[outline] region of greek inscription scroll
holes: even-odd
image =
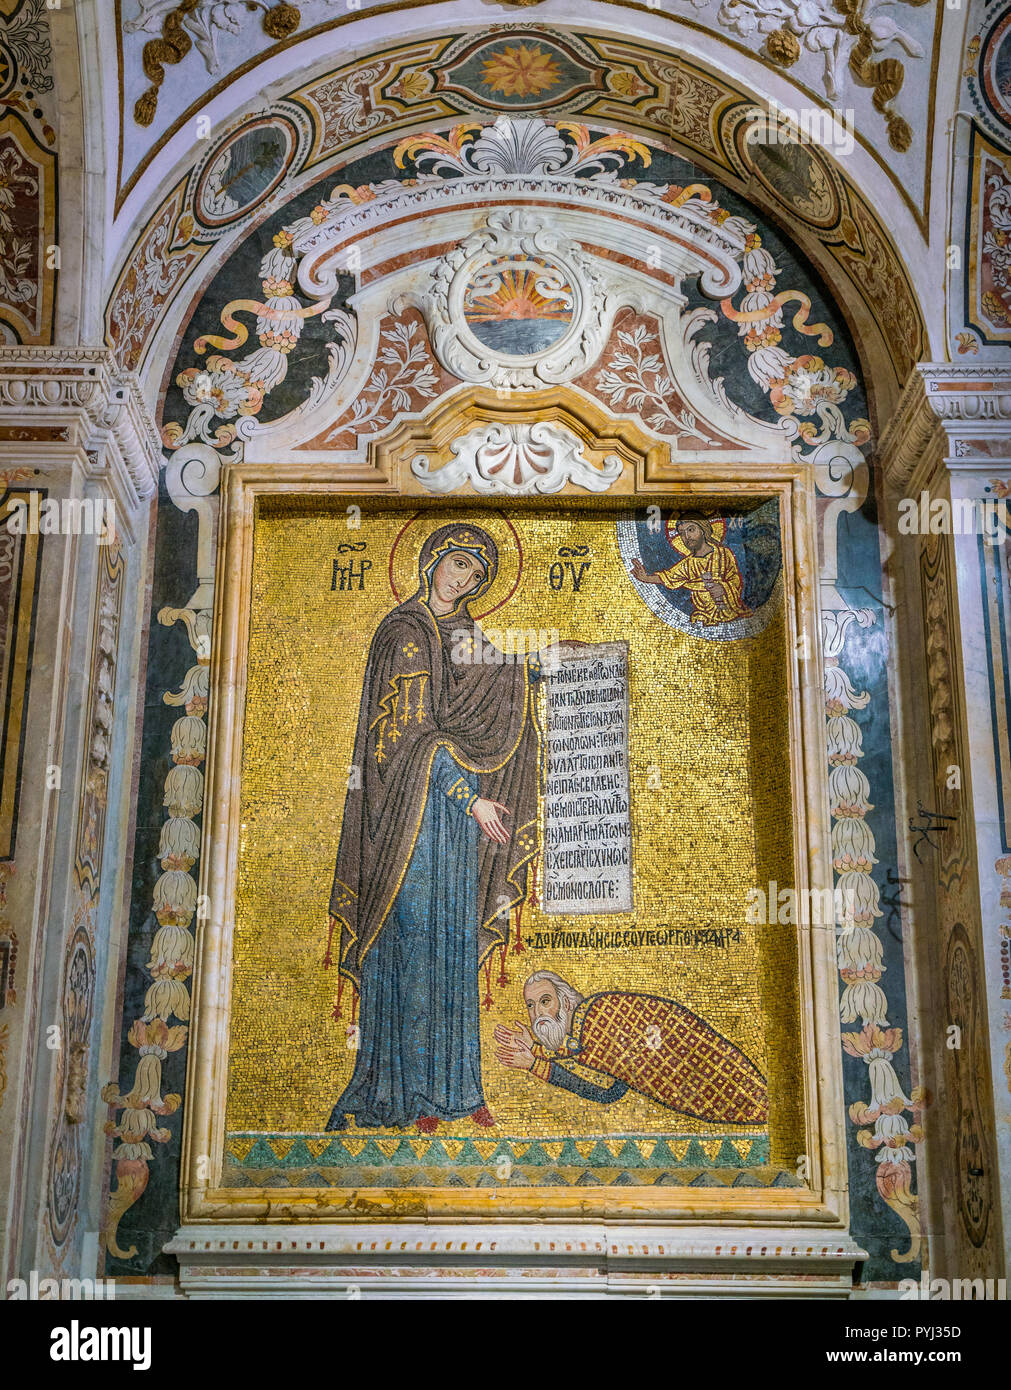
[[[603,914],[632,912],[632,849],[628,755],[628,643],[616,642],[576,647],[558,646],[558,663],[546,682],[546,779],[544,801],[544,875],[543,912],[558,914]]]

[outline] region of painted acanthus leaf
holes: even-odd
[[[593,140],[587,127],[566,120],[550,126],[540,118],[514,119],[501,114],[490,129],[475,123],[456,126],[446,138],[428,133],[403,140],[393,154],[399,168],[408,157],[420,168],[427,166],[433,171],[449,170],[462,175],[543,175],[552,173],[585,174],[601,172],[610,165],[620,166],[628,159],[638,157],[646,167],[652,162],[649,148],[629,135],[617,134]]]

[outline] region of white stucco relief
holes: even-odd
[[[582,442],[563,426],[543,421],[514,423],[495,422],[478,427],[450,444],[453,460],[433,472],[428,456],[418,453],[411,462],[411,472],[429,491],[444,494],[470,483],[477,493],[517,495],[536,493],[552,494],[571,483],[594,492],[604,492],[622,475],[622,459],[609,454],[599,469],[584,457]]]

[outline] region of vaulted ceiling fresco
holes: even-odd
[[[463,118],[462,132],[490,124],[501,114],[527,118],[543,113],[562,129],[576,117],[619,132],[646,133],[675,147],[691,161],[696,180],[718,179],[771,213],[836,280],[851,287],[853,327],[865,339],[880,333],[895,384],[902,381],[925,347],[920,309],[901,262],[869,202],[848,182],[844,170],[817,145],[792,139],[766,119],[744,89],[692,63],[640,42],[527,24],[518,29],[403,42],[334,68],[234,121],[175,185],[137,237],[110,299],[106,321],[107,341],[130,367],[142,366],[157,326],[199,263],[241,231],[249,231],[330,168],[410,131],[447,132]],[[409,177],[409,158],[398,163]]]
[[[325,431],[304,447],[351,452],[397,417],[463,381],[498,387],[544,388],[562,377],[496,376],[455,337],[441,297],[417,299],[398,284],[406,268],[450,252],[432,281],[438,285],[475,242],[508,241],[541,225],[548,204],[581,208],[584,244],[667,292],[677,284],[689,307],[686,347],[700,384],[721,376],[715,387],[804,447],[829,437],[863,444],[869,433],[862,406],[847,399],[856,386],[852,360],[836,362],[840,346],[824,320],[832,306],[801,288],[807,274],[784,240],[748,219],[749,208],[714,181],[696,182],[694,165],[628,136],[607,135],[575,122],[500,116],[493,126],[459,125],[446,134],[412,135],[345,168],[336,187],[310,187],[245,240],[205,292],[173,385],[167,396],[164,441],[170,450],[194,440],[222,448],[308,400],[310,412],[327,399]],[[664,375],[653,302],[614,284],[590,293],[601,277],[573,245],[571,279],[587,282],[580,303],[600,298],[600,311],[589,315],[565,374],[612,409],[630,411],[680,449],[740,449],[740,443],[698,432],[700,422]],[[495,328],[498,306],[464,300],[464,314],[477,338]],[[489,207],[488,227],[454,245],[475,207]],[[599,247],[601,211],[622,228],[611,246]],[[384,348],[372,377],[372,320],[379,320]],[[345,378],[354,381],[351,357],[360,358],[360,375],[343,408]],[[393,240],[410,218],[410,250]],[[593,369],[618,354],[621,370]],[[256,347],[249,342],[249,320],[255,315]],[[628,309],[615,320],[612,302]]]
[[[664,0],[664,6],[592,2],[577,7],[581,22],[622,25],[622,11],[634,11],[637,26],[647,22],[661,42],[718,59],[722,49],[731,67],[742,53],[791,78],[799,93],[818,106],[837,109],[859,142],[889,169],[898,192],[924,217],[929,199],[934,81],[937,75],[944,8],[918,0],[862,0]],[[116,0],[119,95],[120,190],[127,192],[165,140],[213,96],[262,63],[290,50],[293,67],[317,60],[321,53],[341,51],[341,28],[366,16],[386,16],[385,34],[395,13],[397,26],[408,30],[424,23],[432,0],[378,4],[365,0],[351,9],[335,0],[301,0],[300,6],[268,0],[242,5],[222,0]],[[480,17],[482,35],[513,29],[512,16],[549,23],[575,17],[551,0],[527,0],[526,4],[501,3]],[[560,64],[550,53],[539,71],[534,63],[526,72],[548,97],[573,78],[572,58]],[[465,87],[481,82],[481,69],[457,57]],[[507,25],[487,24],[500,16]],[[319,41],[315,54],[306,45]]]

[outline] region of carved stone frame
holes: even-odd
[[[224,1151],[233,909],[236,886],[243,729],[255,511],[259,499],[279,495],[326,495],[362,502],[375,495],[418,498],[408,469],[420,434],[416,427],[370,451],[368,468],[326,467],[291,454],[281,463],[230,463],[222,479],[211,676],[210,726],[200,892],[212,908],[198,928],[180,1186],[182,1228],[167,1249],[179,1257],[183,1286],[190,1291],[274,1290],[287,1296],[347,1287],[358,1267],[371,1262],[381,1280],[405,1262],[420,1270],[450,1259],[466,1284],[473,1268],[501,1262],[517,1272],[548,1261],[597,1282],[617,1265],[690,1282],[678,1288],[741,1289],[741,1283],[844,1297],[862,1253],[850,1236],[833,924],[797,926],[801,1037],[809,1186],[805,1188],[558,1188],[425,1191],[423,1217],[403,1214],[405,1191],[369,1189],[367,1202],[339,1189],[241,1189],[217,1187]],[[795,886],[799,890],[832,888],[830,826],[824,770],[824,721],[814,480],[809,466],[798,462],[713,462],[703,475],[698,464],[672,461],[635,428],[611,422],[611,438],[586,444],[598,457],[620,434],[624,474],[613,490],[627,506],[704,495],[777,496],[783,536]],[[556,496],[570,506],[587,494],[569,483]],[[462,491],[445,498],[445,506],[483,502]]]

